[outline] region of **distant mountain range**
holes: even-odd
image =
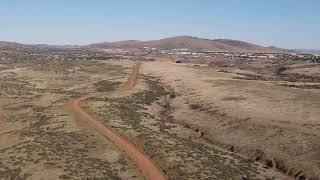
[[[300,53],[315,54],[320,54],[320,49],[296,49],[293,51]]]
[[[97,43],[89,45],[83,46],[61,46],[57,45],[37,44],[30,45],[25,44],[21,44],[13,42],[6,42],[0,41],[0,50],[5,50],[24,49],[28,48],[37,49],[52,49],[85,48],[106,49],[113,48],[141,48],[145,47],[165,49],[184,48],[195,50],[204,51],[229,52],[246,52],[269,53],[285,53],[292,52],[307,53],[311,53],[320,52],[320,51],[316,50],[305,50],[307,49],[292,50],[284,49],[272,46],[267,47],[241,41],[226,39],[217,39],[213,40],[200,38],[189,36],[175,36],[177,37],[172,37],[158,40],[144,41],[133,40],[113,42],[109,42]]]
[[[0,50],[8,50],[21,48],[24,46],[21,44],[12,42],[8,42],[0,41]]]
[[[11,50],[28,49],[38,49],[42,50],[47,49],[45,50],[56,49],[80,48],[82,46],[66,45],[57,45],[39,44],[22,44],[14,42],[10,42],[0,41],[0,50]]]
[[[217,39],[213,40],[194,37],[188,36],[179,36],[175,37],[167,38],[161,40],[141,41],[134,40],[114,42],[110,42],[98,43],[89,45],[89,47],[96,48],[104,49],[111,48],[136,48],[149,47],[165,49],[182,48],[186,48],[196,50],[221,51],[220,52],[267,52],[274,53],[287,52],[290,50],[275,47],[271,46],[270,47],[266,47],[250,43],[241,41],[225,39]]]

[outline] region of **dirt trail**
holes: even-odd
[[[101,93],[97,94],[89,95],[78,98],[72,101],[71,108],[76,114],[80,115],[81,119],[85,120],[89,124],[105,137],[112,141],[118,148],[124,151],[133,159],[140,169],[145,177],[150,180],[163,180],[167,179],[160,168],[144,153],[133,144],[121,136],[116,133],[110,128],[106,127],[92,115],[88,113],[80,106],[80,102],[89,98],[94,97],[101,94]],[[139,72],[141,64],[137,63],[133,68],[132,73],[129,77],[127,82],[125,86],[118,91],[123,91],[132,89],[136,85]]]

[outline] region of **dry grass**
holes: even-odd
[[[110,126],[138,145],[149,155],[158,162],[170,179],[237,179],[241,178],[258,179],[264,177],[270,177],[277,176],[270,172],[264,172],[260,166],[238,155],[203,141],[197,132],[176,123],[172,123],[170,116],[164,116],[172,110],[168,101],[174,100],[175,96],[161,84],[159,80],[151,77],[145,76],[144,78],[149,88],[131,95],[119,98],[115,95],[109,98],[93,98],[88,101],[85,106],[99,115],[101,119],[105,119],[104,123],[108,126]]]
[[[0,179],[39,179],[43,178],[62,179],[98,178],[103,179],[143,179],[135,165],[124,153],[119,151],[114,145],[86,125],[79,121],[77,116],[70,115],[65,105],[73,98],[85,93],[95,92],[95,86],[91,84],[94,81],[101,82],[97,84],[104,91],[109,90],[113,90],[115,87],[103,83],[106,78],[122,80],[126,75],[126,69],[132,65],[129,63],[113,62],[89,61],[82,64],[73,61],[68,63],[55,64],[55,68],[51,70],[51,66],[43,62],[36,65],[21,63],[16,65],[20,68],[7,68],[0,72],[0,101],[1,107],[0,111],[2,128],[0,132]],[[54,70],[59,69],[58,73]]]
[[[319,167],[320,157],[318,151],[320,144],[318,140],[320,135],[319,117],[320,101],[317,76],[302,74],[297,75],[290,72],[291,65],[281,73],[281,77],[274,75],[274,68],[264,68],[260,63],[256,68],[253,62],[241,70],[236,67],[220,68],[193,68],[187,66],[156,62],[144,64],[145,73],[161,78],[164,84],[171,87],[178,94],[172,103],[171,122],[178,123],[197,132],[201,132],[201,136],[213,144],[241,154],[279,170],[288,175],[302,178],[319,176]],[[237,76],[241,78],[233,79]]]
[[[285,65],[286,68],[275,73],[277,65],[266,63],[220,68],[205,67],[197,68],[181,64],[177,65],[164,60],[160,62],[144,62],[137,88],[129,92],[114,92],[124,82],[133,63],[125,61],[93,61],[89,60],[51,61],[43,61],[28,59],[22,55],[0,67],[0,122],[2,127],[0,131],[0,179],[38,179],[50,176],[54,179],[76,179],[88,177],[106,179],[143,179],[137,168],[128,157],[77,117],[69,112],[65,105],[73,98],[93,92],[105,92],[105,96],[90,99],[82,105],[98,116],[105,125],[113,128],[141,148],[161,166],[170,179],[285,179],[284,174],[302,179],[308,177],[319,175],[320,150],[320,132],[319,111],[320,107],[318,67],[294,65]]]

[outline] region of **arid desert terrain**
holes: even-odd
[[[0,62],[0,179],[171,179],[305,179],[316,179],[320,177],[320,63],[294,63],[280,64],[273,61],[232,63],[227,65],[218,63],[199,64],[195,62],[179,63],[167,56],[107,58],[100,57],[81,59],[72,58],[48,60],[46,55],[35,56],[31,54],[5,52]]]

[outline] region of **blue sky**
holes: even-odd
[[[315,48],[320,49],[320,0],[314,0],[112,0],[24,0],[0,0],[0,41],[15,41],[23,43],[75,44],[86,44],[96,42],[132,39],[147,40],[179,35],[189,35],[213,39],[220,38],[236,39],[266,45],[272,45],[287,48]]]

